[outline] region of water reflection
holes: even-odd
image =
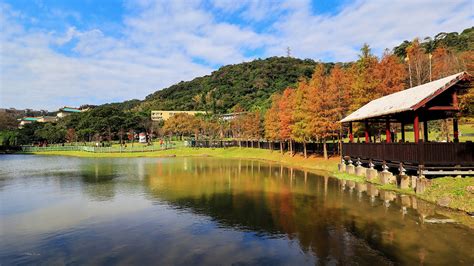
[[[206,158],[130,159],[84,159],[18,156],[13,159],[0,159],[1,204],[0,260],[8,264],[23,263],[107,263],[230,264],[234,263],[269,264],[313,264],[318,263],[369,264],[415,263],[446,264],[473,264],[474,232],[460,224],[434,224],[428,221],[445,219],[435,206],[410,196],[400,196],[392,192],[379,190],[373,185],[338,180],[272,163],[241,160],[226,160]]]

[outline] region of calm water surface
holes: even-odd
[[[341,181],[268,163],[238,160],[199,158],[86,159],[81,158],[11,155],[0,157],[0,264],[115,264],[161,264],[256,264],[279,265],[328,264],[370,264],[374,265],[407,264],[470,265],[474,262],[474,230],[458,224],[434,224],[428,222],[434,219],[443,219],[442,211],[431,205],[407,196],[401,197],[389,192],[377,191],[374,187]]]

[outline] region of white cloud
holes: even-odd
[[[348,4],[337,15],[315,15],[310,12],[311,8],[309,3],[303,3],[297,0],[295,5],[290,0],[286,4],[294,9],[272,26],[281,42],[277,45],[266,50],[268,55],[279,54],[285,46],[291,46],[295,56],[326,60],[347,61],[355,59],[359,48],[364,43],[369,43],[379,55],[386,48],[392,48],[406,39],[411,39],[418,36],[423,37],[433,35],[441,31],[458,31],[472,26],[473,2],[468,0],[462,1],[440,0],[435,4],[431,1],[426,0],[418,1],[411,1],[407,0],[395,1],[382,0],[378,1],[358,1]]]
[[[294,56],[315,59],[345,61],[356,59],[359,47],[365,42],[369,43],[379,55],[385,47],[391,48],[406,39],[433,35],[441,31],[457,31],[472,26],[472,2],[439,1],[435,6],[429,1],[358,1],[342,7],[336,15],[319,15],[313,13],[310,2],[305,0],[271,1],[217,1],[210,3],[198,1],[163,1],[141,0],[124,3],[126,13],[120,26],[112,26],[118,31],[111,35],[109,31],[101,28],[79,29],[78,25],[67,26],[63,31],[41,28],[41,21],[27,27],[24,23],[39,20],[1,3],[0,28],[0,107],[28,107],[54,109],[66,105],[94,104],[143,97],[152,92],[180,81],[210,73],[214,65],[232,64],[250,60],[253,50],[262,50],[263,54],[254,55],[261,57],[283,55],[287,46],[291,47]],[[52,9],[52,13],[84,20],[79,13]],[[244,25],[235,23],[234,17],[246,21]]]

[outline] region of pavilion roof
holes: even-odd
[[[408,111],[412,111],[418,109],[420,104],[430,100],[437,95],[446,90],[468,75],[466,72],[461,72],[456,74],[440,79],[401,91],[373,100],[341,120],[342,123],[346,122],[361,121],[367,119],[381,117]]]

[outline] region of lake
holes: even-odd
[[[381,191],[370,185],[342,181],[325,176],[285,167],[280,164],[246,160],[206,158],[86,158],[22,155],[0,155],[0,265],[41,264],[162,265],[226,265],[233,264],[288,265],[323,264],[370,264],[377,265],[410,264],[472,265],[474,261],[474,230],[457,223],[433,223],[446,220],[445,210],[412,197]]]

